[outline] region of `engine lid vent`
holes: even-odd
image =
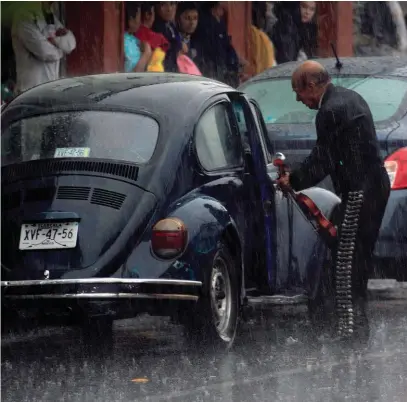
[[[44,177],[48,175],[52,175],[66,173],[74,173],[81,172],[98,173],[125,178],[133,181],[137,181],[138,173],[139,168],[131,163],[121,162],[110,162],[97,160],[67,159],[62,158],[57,160],[53,159],[36,160],[2,167],[2,181],[13,181],[26,178],[35,177]]]
[[[76,187],[64,186],[60,186],[58,189],[57,195],[57,199],[76,200],[88,200],[90,192],[90,187]]]
[[[92,194],[91,200],[91,204],[94,204],[109,207],[115,209],[120,210],[121,207],[127,195],[123,194],[98,188],[95,188]]]

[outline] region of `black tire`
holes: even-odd
[[[181,320],[186,330],[186,334],[189,340],[199,342],[200,345],[209,345],[219,347],[228,351],[233,345],[236,335],[239,319],[239,278],[238,280],[239,268],[238,259],[233,257],[228,248],[224,243],[220,243],[214,257],[210,268],[205,276],[203,287],[204,291],[197,304],[194,309],[188,310]],[[219,314],[223,310],[223,315]]]

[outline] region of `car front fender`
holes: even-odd
[[[277,219],[277,236],[278,246],[277,251],[278,269],[276,277],[276,291],[281,292],[294,285],[298,289],[305,289],[310,297],[314,297],[316,291],[321,277],[322,268],[327,254],[327,247],[322,239],[315,231],[307,219],[298,207],[289,199],[283,197],[279,190],[275,199],[276,203]],[[314,187],[301,191],[303,194],[308,196],[328,219],[331,219],[335,210],[341,201],[336,195],[329,191],[321,188]]]
[[[314,187],[300,191],[305,195],[308,196],[316,205],[327,219],[331,218],[334,211],[341,203],[341,199],[335,194],[328,190],[318,187]]]

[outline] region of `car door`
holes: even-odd
[[[235,224],[244,245],[247,224],[245,219],[250,220],[245,203],[247,196],[244,181],[245,166],[241,141],[236,126],[230,101],[225,94],[211,99],[208,103],[204,105],[196,124],[194,136],[194,145],[197,162],[198,175],[194,175],[194,187],[199,189],[200,193],[215,199],[225,207]],[[210,212],[216,217],[217,211],[211,209]],[[208,203],[207,209],[211,208]]]
[[[274,189],[271,181],[267,173],[267,163],[272,161],[266,145],[264,138],[261,134],[261,122],[256,114],[256,111],[248,99],[242,95],[236,95],[232,100],[232,103],[242,140],[246,147],[246,165],[250,167],[251,178],[254,189],[255,205],[252,207],[257,209],[256,220],[257,226],[251,235],[254,255],[262,257],[255,259],[255,264],[258,268],[253,274],[257,275],[257,282],[261,291],[268,292],[272,291],[275,281],[275,250],[273,205]]]
[[[308,283],[314,274],[312,270],[316,271],[316,267],[312,267],[315,250],[319,250],[320,240],[309,221],[305,217],[292,199],[284,197],[281,191],[277,191],[274,182],[278,174],[272,163],[272,156],[275,151],[272,144],[267,141],[267,130],[260,109],[255,101],[251,101],[251,106],[253,113],[257,119],[259,131],[259,138],[263,145],[266,167],[269,182],[272,204],[272,222],[265,223],[271,228],[273,243],[270,249],[273,254],[273,281],[270,288],[276,293],[285,293],[290,290],[294,294],[302,294],[304,289],[308,290]],[[259,171],[264,170],[263,169],[259,165]]]

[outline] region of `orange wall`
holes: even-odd
[[[251,2],[247,1],[238,2],[234,1],[226,2],[222,2],[224,7],[225,8],[229,34],[232,38],[232,43],[241,58],[247,59],[249,50],[249,41],[248,41],[251,23]]]
[[[114,1],[108,2],[92,2],[88,1],[80,2],[72,2],[65,2],[66,23],[67,27],[74,33],[77,43],[76,49],[67,58],[67,69],[68,75],[74,76],[79,75],[103,73],[122,71],[123,67],[123,27],[122,23],[123,17],[123,2]]]
[[[332,1],[327,2],[318,2],[318,30],[319,52],[320,57],[334,57],[332,51],[331,42],[335,45],[338,56],[344,57],[353,56],[353,11],[352,2],[348,1],[340,1],[336,2]]]

